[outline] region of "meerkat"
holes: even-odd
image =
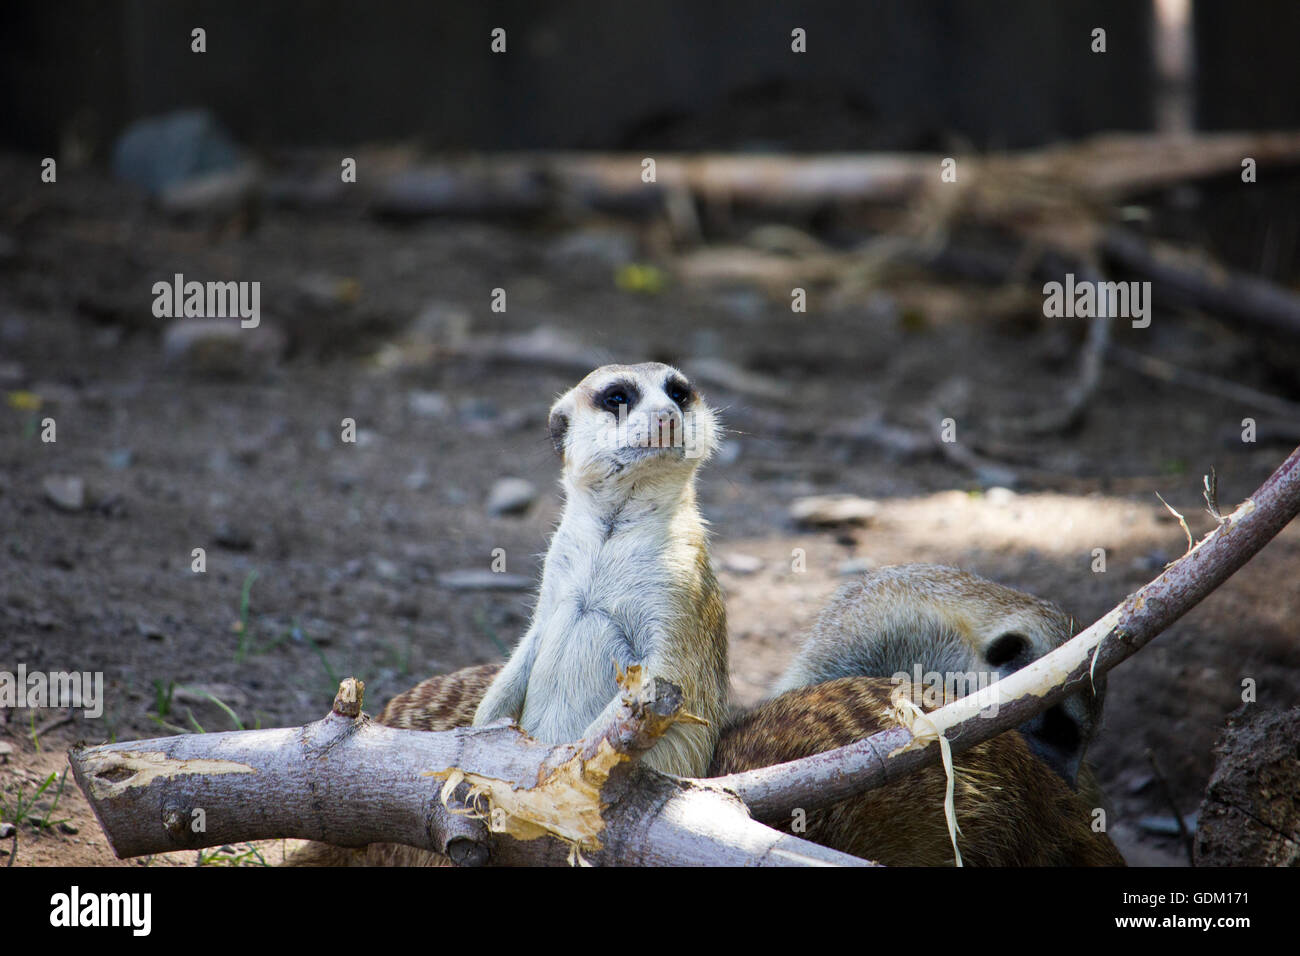
[[[616,671],[638,663],[649,675],[668,679],[682,689],[685,710],[705,723],[676,723],[642,759],[653,770],[683,776],[700,776],[706,771],[727,713],[729,681],[725,605],[708,554],[706,525],[697,507],[694,484],[697,468],[716,451],[719,430],[713,411],[680,370],[658,363],[598,367],[553,404],[547,421],[551,441],[562,462],[563,513],[546,555],[531,624],[503,667],[476,668],[427,681],[391,702],[379,719],[393,726],[433,730],[509,719],[536,740],[562,744],[587,737],[604,709],[619,693]],[[299,865],[327,865],[341,862],[408,863],[431,858],[411,849],[379,844],[362,853],[310,843],[290,861]]]
[[[926,674],[935,675],[960,697],[1007,675],[1060,646],[1074,635],[1073,619],[1050,602],[954,568],[924,564],[882,567],[842,587],[820,614],[807,639],[773,689],[775,694],[840,678],[866,676],[921,682]],[[1031,749],[1072,786],[1077,786],[1086,750],[1098,727],[1105,685],[1099,676],[1094,688],[1086,687],[1019,727]],[[1085,772],[1085,783],[1091,788],[1091,775]]]
[[[964,866],[1123,866],[1125,861],[1107,835],[1094,829],[1095,810],[1034,753],[1022,735],[1014,730],[954,755],[954,812],[961,832],[957,840]],[[847,677],[792,689],[734,718],[724,729],[708,774],[715,777],[782,763],[848,745],[894,725],[890,698],[897,685],[889,678]],[[799,837],[888,866],[951,866],[956,861],[944,811],[947,778],[942,766],[930,765],[875,789],[771,825]],[[947,695],[932,703],[912,684],[912,699],[926,711],[953,698]]]
[[[695,471],[716,449],[718,429],[713,411],[681,372],[663,363],[598,367],[553,404],[548,421],[551,439],[562,460],[563,514],[548,548],[532,623],[479,703],[473,723],[480,726],[508,717],[533,738],[553,744],[574,741],[590,735],[591,725],[619,692],[615,670],[641,664],[649,676],[665,678],[681,687],[686,710],[707,723],[677,723],[643,759],[647,766],[665,773],[695,777],[707,770],[726,711],[729,682],[725,606],[709,557],[705,523],[696,504]]]

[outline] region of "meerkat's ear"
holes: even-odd
[[[561,403],[557,403],[551,411],[548,422],[549,433],[556,453],[563,457],[565,446],[565,440],[570,422],[569,415]]]

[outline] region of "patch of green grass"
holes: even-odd
[[[12,802],[0,791],[0,822],[9,822],[16,825],[26,822],[42,830],[48,829],[66,821],[70,818],[50,820],[57,807],[65,789],[67,772],[66,767],[61,776],[53,771],[28,799],[24,797],[22,784],[17,785],[16,794]],[[34,818],[37,802],[57,778],[59,783],[52,802],[39,819]]]
[[[155,690],[155,713],[160,720],[165,720],[170,713],[175,685],[175,681],[169,681],[164,689],[161,679],[154,679],[153,683]]]
[[[190,727],[182,726],[164,719],[171,713],[173,691],[175,686],[174,682],[169,682],[166,693],[166,705],[165,712],[150,712],[146,716],[165,729],[175,734],[206,733],[206,729],[199,722],[190,708],[186,707],[186,719]],[[229,717],[236,730],[242,731],[248,729],[233,709],[223,701],[208,691],[180,686],[211,701]],[[262,720],[258,716],[252,729],[260,729]],[[155,686],[161,696],[161,681],[155,680]]]
[[[257,647],[254,642],[254,627],[250,611],[251,586],[258,576],[258,572],[255,568],[249,572],[242,585],[238,621],[239,643],[235,656],[236,662],[242,663],[251,655],[269,653],[283,645],[291,639],[307,645],[318,657],[332,686],[337,687],[340,679],[320,645],[310,637],[302,627],[298,618],[294,618],[291,626],[265,644]]]
[[[241,589],[238,624],[239,632],[239,644],[235,656],[236,662],[242,662],[249,652],[251,639],[250,612],[251,586],[258,576],[257,569],[252,569],[246,576]]]
[[[234,847],[224,846],[208,852],[202,850],[198,851],[196,866],[242,866],[252,864],[267,867],[269,864],[259,849],[250,843],[245,843],[243,851],[237,851]]]

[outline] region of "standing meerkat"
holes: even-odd
[[[776,694],[845,677],[907,678],[916,684],[928,675],[937,675],[952,696],[964,696],[1013,672],[1060,646],[1074,635],[1073,619],[1053,603],[954,568],[924,564],[882,567],[842,587],[822,611],[805,642],[773,690]],[[1098,677],[1095,692],[1088,686],[1019,727],[1031,749],[1073,787],[1077,784],[1085,752],[1099,725],[1105,680]]]
[[[588,736],[596,719],[619,692],[615,672],[634,664],[681,687],[686,710],[708,724],[676,723],[643,759],[648,766],[665,773],[698,777],[707,770],[726,711],[729,682],[725,606],[708,557],[706,526],[697,508],[694,483],[697,467],[715,451],[718,430],[713,412],[682,373],[665,364],[609,365],[595,370],[557,400],[549,413],[550,436],[563,461],[564,510],[546,555],[536,607],[529,628],[480,702],[472,722],[478,726],[509,717],[534,739],[560,744]]]

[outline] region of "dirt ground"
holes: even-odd
[[[725,361],[780,389],[702,381],[730,431],[727,450],[701,473],[700,495],[727,594],[735,700],[752,704],[781,669],[821,605],[852,569],[917,560],[953,564],[1057,601],[1083,622],[1091,622],[1185,550],[1185,534],[1156,498],[1158,491],[1203,534],[1211,524],[1200,503],[1201,474],[1214,467],[1225,507],[1248,495],[1291,450],[1256,410],[1110,367],[1080,429],[1034,441],[1030,474],[1008,491],[926,449],[910,453],[872,438],[867,421],[923,430],[936,394],[965,422],[1050,408],[1069,382],[1083,325],[994,313],[984,291],[906,275],[865,301],[833,302],[813,288],[806,315],[755,287],[679,282],[650,225],[610,222],[520,224],[449,221],[393,226],[358,215],[269,208],[251,233],[169,221],[94,173],[68,174],[55,191],[20,187],[32,159],[4,158],[0,201],[0,419],[0,669],[103,671],[106,712],[44,729],[59,712],[0,709],[0,792],[9,803],[64,767],[69,744],[159,736],[170,726],[234,729],[218,698],[245,727],[296,725],[325,714],[339,676],[363,677],[369,710],[428,675],[499,658],[527,624],[527,590],[456,590],[440,574],[488,567],[494,549],[504,548],[509,572],[534,578],[561,503],[544,422],[550,400],[579,377],[563,361],[474,355],[447,345],[552,329],[600,360]],[[1293,525],[1215,595],[1111,675],[1103,729],[1091,757],[1113,805],[1110,831],[1132,865],[1185,863],[1178,839],[1149,832],[1172,813],[1146,757],[1152,751],[1183,814],[1196,811],[1213,768],[1212,745],[1250,677],[1264,709],[1300,704],[1300,528]],[[284,337],[237,357],[222,374],[163,347],[167,320],[153,317],[151,284],[174,275],[261,281],[264,334]],[[1157,311],[1150,330],[1116,329],[1118,343],[1300,401],[1300,381],[1259,360],[1263,344],[1210,318]],[[117,863],[70,777],[50,820],[69,819],[68,827],[18,827],[17,865],[108,865]],[[792,523],[787,508],[798,496],[844,492],[879,500],[884,508],[866,528],[809,531]],[[531,480],[539,498],[523,516],[488,516],[486,490],[504,476]],[[44,483],[53,475],[80,478],[86,499],[76,507],[52,505]],[[615,280],[629,263],[657,263],[664,280],[632,288]],[[1242,443],[1240,421],[1259,418],[1259,442]],[[191,852],[134,863],[192,865]],[[340,442],[342,419],[356,419],[358,441]],[[492,289],[507,289],[507,311],[491,311]],[[238,847],[214,861],[259,862]],[[57,421],[57,442],[40,440],[45,417]],[[193,548],[206,549],[206,571],[192,571]],[[806,571],[791,570],[793,549],[806,550]],[[1091,569],[1097,547],[1106,549],[1106,572]],[[278,859],[279,843],[261,847],[268,863]]]

